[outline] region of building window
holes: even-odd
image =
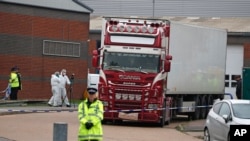
[[[236,76],[240,74],[235,75],[233,74],[226,74],[225,77],[225,87],[231,88],[235,88],[237,85],[237,81],[235,79]]]
[[[225,82],[225,87],[229,88],[229,82]]]
[[[231,75],[231,87],[236,87],[237,85],[237,81],[235,79],[238,74],[234,75]]]
[[[43,43],[43,55],[48,55],[59,56],[76,57],[80,57],[80,43],[74,42],[55,41],[49,40],[44,40]]]
[[[225,87],[230,87],[230,84],[229,86],[230,83],[229,84],[230,81],[229,77],[230,78],[229,74],[226,74],[225,77]]]

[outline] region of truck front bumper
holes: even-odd
[[[148,112],[105,112],[104,115],[104,120],[127,120],[143,122],[159,122],[161,117],[159,115],[157,112],[158,111],[148,111],[150,112],[146,111]]]

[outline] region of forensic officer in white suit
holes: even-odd
[[[68,85],[72,84],[71,83],[67,75],[66,74],[66,69],[62,69],[60,74],[59,76],[60,80],[59,89],[62,99],[62,105],[64,104],[68,107],[70,107],[71,106],[68,99],[67,95],[66,84]]]
[[[51,75],[51,86],[52,96],[49,101],[48,104],[49,106],[53,106],[56,107],[61,105],[61,95],[59,91],[59,86],[60,82],[59,73],[60,75],[59,71],[56,71],[55,73]]]

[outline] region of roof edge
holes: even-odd
[[[73,2],[79,6],[83,8],[85,8],[86,11],[82,11],[67,9],[63,9],[56,7],[45,6],[39,5],[35,5],[27,3],[23,3],[14,1],[2,0],[0,0],[0,3],[9,3],[11,4],[22,5],[36,7],[40,7],[52,9],[56,9],[70,11],[82,12],[87,13],[85,12],[89,13],[93,13],[94,10],[85,4],[81,2],[78,0],[72,0],[72,2]]]
[[[228,32],[227,34],[231,36],[239,36],[246,37],[250,37],[250,32]]]
[[[82,2],[78,0],[71,0],[74,2],[78,4],[87,9],[92,13],[94,12],[94,10]]]

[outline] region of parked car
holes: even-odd
[[[230,137],[229,133],[230,129],[230,125],[250,125],[250,100],[245,100],[227,99],[223,99],[225,100],[220,100],[215,102],[209,112],[206,119],[204,130],[204,141],[212,141],[216,140],[221,141],[230,141]]]

